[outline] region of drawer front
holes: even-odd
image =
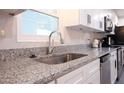
[[[84,84],[100,84],[100,70],[97,71],[97,72],[92,75],[89,79],[84,82]]]
[[[98,59],[94,61],[85,66],[84,67],[84,71],[85,69],[84,73],[86,77],[87,78],[88,78],[98,71],[100,68],[100,59]]]
[[[65,75],[57,79],[57,83],[60,84],[78,84],[82,83],[85,77],[84,76],[83,71],[83,67],[80,68]]]

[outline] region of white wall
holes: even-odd
[[[29,47],[33,47],[44,46],[47,44],[45,43],[27,43],[29,42],[25,43],[18,43],[17,40],[17,33],[16,35],[17,30],[16,21],[15,17],[8,15],[7,15],[0,13],[0,30],[2,30],[2,28],[5,32],[5,37],[1,38],[3,37],[0,37],[0,49],[15,48]]]
[[[63,32],[62,33],[63,39],[64,37],[64,42],[67,44],[72,44],[81,43],[86,44],[88,43],[88,39],[92,39],[97,36],[98,38],[98,36],[102,37],[101,36],[93,33],[88,33],[80,31],[67,31],[65,27],[66,26],[71,23],[78,23],[79,21],[79,17],[78,10],[58,10],[57,13],[58,11],[59,21],[59,31]],[[0,13],[0,30],[5,30],[6,36],[4,38],[0,38],[0,49],[17,48],[34,47],[44,46],[48,46],[48,42],[44,43],[34,43],[36,42],[28,43],[29,42],[25,43],[18,43],[17,40],[17,33],[16,35],[17,30],[16,21],[15,17],[8,15],[7,15]]]
[[[120,26],[124,26],[124,18],[119,18],[119,22],[118,25]]]

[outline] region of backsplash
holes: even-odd
[[[37,47],[35,48],[27,48],[13,49],[6,49],[0,50],[0,60],[4,61],[13,59],[18,58],[28,57],[32,55],[33,54],[37,55],[35,56],[41,55],[45,55],[47,51],[47,48],[45,47]]]
[[[27,48],[13,49],[6,49],[0,50],[0,60],[3,61],[14,59],[19,58],[29,58],[29,56],[31,56],[33,54],[37,56],[44,55],[48,54],[47,53],[47,47],[37,47],[33,48]],[[77,45],[70,45],[56,46],[53,53],[58,53],[71,52],[75,50],[79,50],[83,48],[81,47],[86,47],[89,45],[79,44]]]

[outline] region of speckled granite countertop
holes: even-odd
[[[83,49],[71,51],[71,53],[77,53],[88,54],[88,56],[77,59],[70,62],[59,64],[54,65],[50,65],[38,62],[30,58],[18,58],[14,60],[2,61],[0,63],[0,83],[3,84],[3,83],[10,84],[24,84],[41,83],[46,83],[63,75],[70,72],[71,71],[75,70],[75,69],[87,64],[92,61],[104,55],[117,49],[118,48],[81,48]]]

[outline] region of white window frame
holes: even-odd
[[[22,34],[20,25],[21,19],[21,14],[16,15],[18,16],[14,16],[16,17],[17,29],[17,42],[48,42],[49,38],[49,36],[41,35],[26,35]],[[44,13],[44,14],[52,16],[58,19],[58,26],[57,30],[58,32],[59,24],[59,18],[56,16],[51,15],[46,13],[45,11],[45,13],[43,12],[31,9],[32,10],[37,12]],[[56,41],[55,40],[55,42],[56,42]]]

